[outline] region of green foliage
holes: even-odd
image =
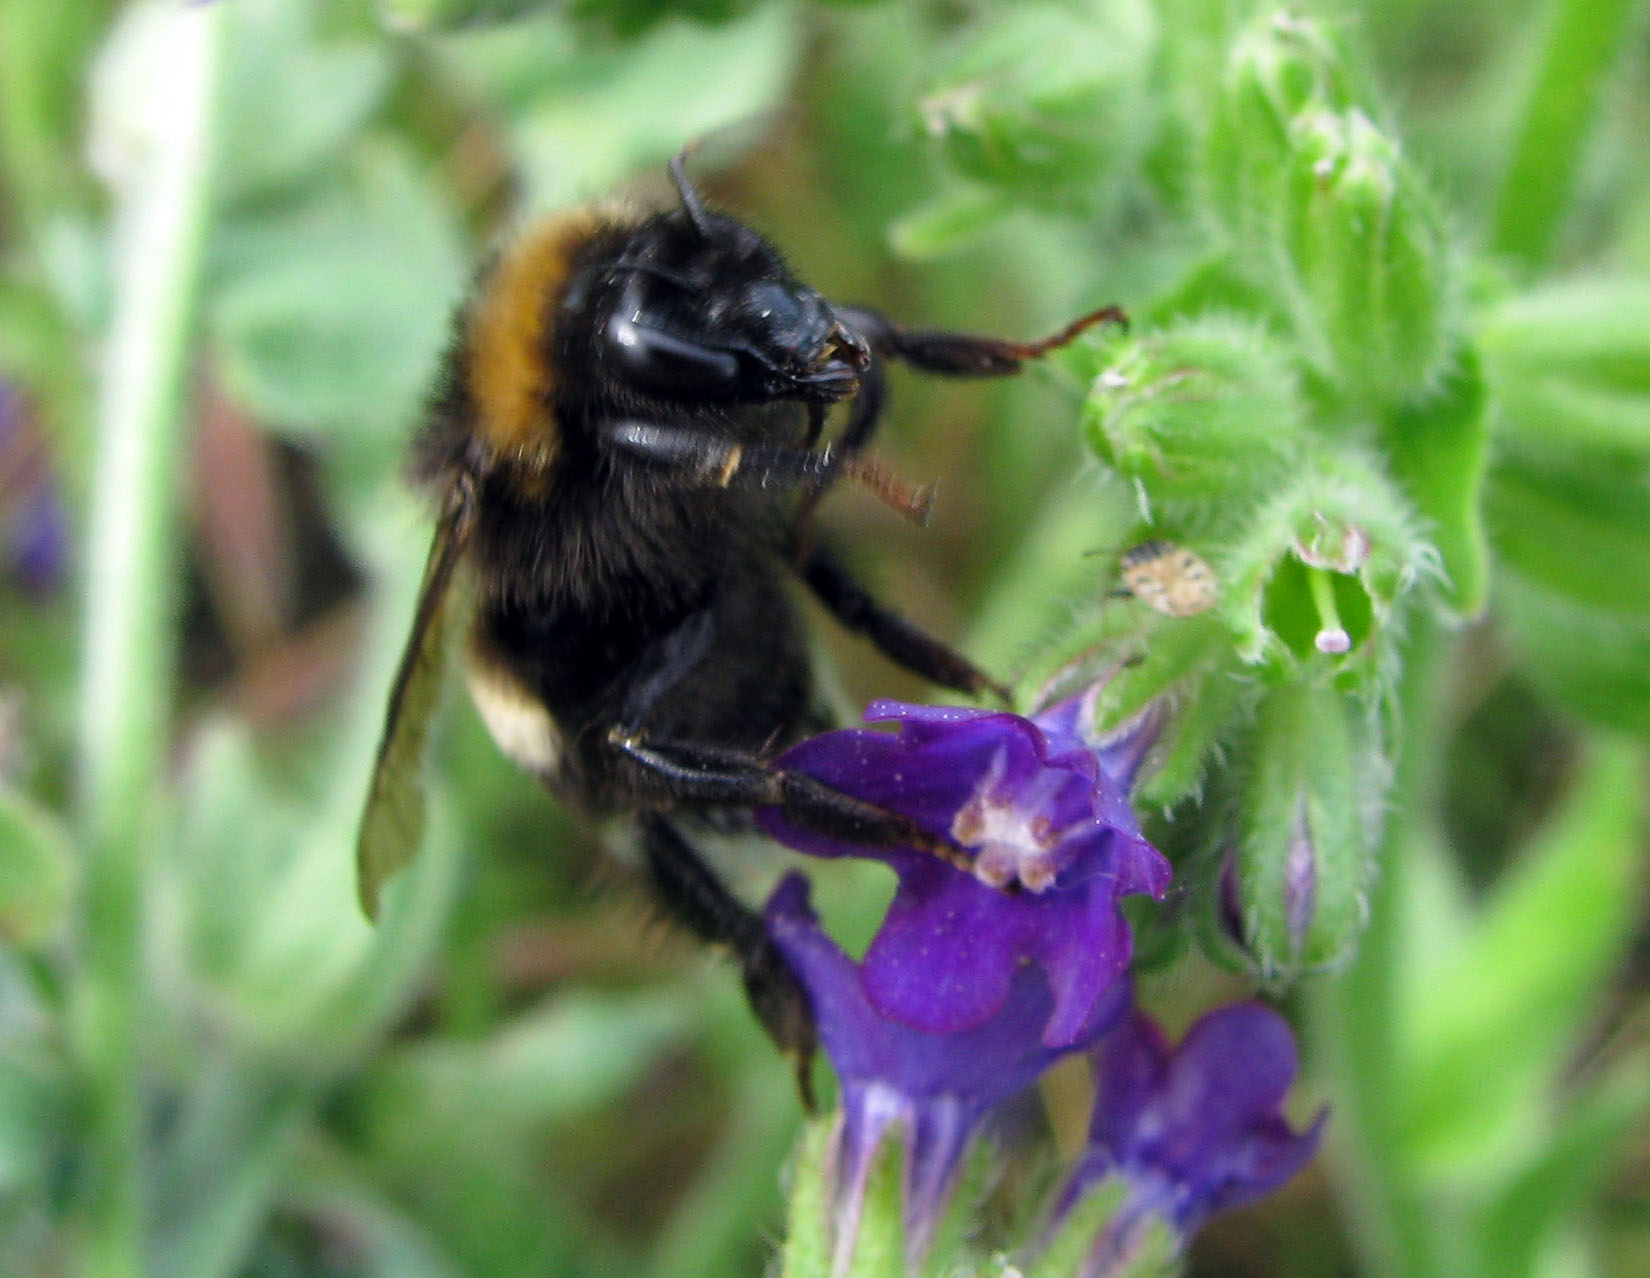
[[[49,938],[63,924],[74,897],[78,870],[70,837],[53,816],[25,796],[0,789],[0,936],[6,944],[22,949],[33,948]]]

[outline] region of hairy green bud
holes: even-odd
[[[1303,438],[1305,414],[1293,368],[1277,344],[1261,327],[1234,319],[1209,316],[1109,345],[1105,365],[1094,375],[1084,408],[1084,426],[1091,448],[1126,478],[1141,484],[1152,503],[1230,501],[1268,490]]]
[[[1230,547],[1223,561],[1223,614],[1243,661],[1266,664],[1275,677],[1293,681],[1308,667],[1326,668],[1369,679],[1390,674],[1394,655],[1390,623],[1400,602],[1423,578],[1438,575],[1437,553],[1418,531],[1408,500],[1374,462],[1357,453],[1322,453],[1257,511],[1244,536]]]
[[[1206,138],[1205,174],[1214,209],[1245,250],[1272,249],[1271,239],[1282,200],[1282,187],[1292,148],[1291,133],[1296,117],[1307,110],[1340,110],[1352,105],[1345,67],[1321,23],[1279,11],[1257,20],[1234,41]]]
[[[1368,894],[1380,824],[1380,801],[1390,774],[1363,703],[1322,682],[1288,684],[1272,689],[1261,703],[1245,753],[1249,770],[1239,797],[1235,841],[1228,854],[1219,887],[1221,918],[1227,934],[1264,981],[1285,983],[1307,973],[1335,968],[1351,957],[1367,918]]]
[[[960,175],[991,187],[1012,189],[1020,200],[1046,207],[1088,209],[1106,201],[1112,176],[1129,170],[1145,147],[1145,122],[1150,119],[1147,77],[1157,33],[1152,7],[1137,0],[1114,3],[1031,3],[1002,11],[972,30],[918,103],[921,125]]]
[[[1364,404],[1398,404],[1428,388],[1442,373],[1451,341],[1454,309],[1453,261],[1439,212],[1393,140],[1358,105],[1350,73],[1321,24],[1276,13],[1253,25],[1234,45],[1205,139],[1203,176],[1213,210],[1236,242],[1238,264],[1274,296],[1313,363],[1343,393]]]
[[[1297,331],[1323,372],[1355,397],[1376,404],[1398,403],[1430,387],[1440,376],[1447,353],[1453,303],[1449,248],[1438,211],[1394,143],[1358,109],[1341,112],[1320,111],[1304,113],[1293,123],[1291,157],[1279,227],[1284,255],[1291,268],[1289,305]]]

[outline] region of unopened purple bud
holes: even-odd
[[[1236,937],[1239,950],[1263,979],[1284,983],[1304,973],[1334,967],[1351,957],[1366,920],[1367,890],[1379,828],[1378,795],[1384,787],[1387,769],[1377,750],[1364,708],[1329,686],[1285,685],[1271,691],[1259,709],[1255,733],[1247,748],[1252,763],[1240,798],[1238,838],[1219,885],[1222,928]]]
[[[1317,891],[1317,870],[1306,802],[1304,797],[1298,809],[1295,829],[1290,841],[1285,864],[1284,886],[1285,910],[1289,934],[1297,952],[1304,950],[1315,914]]]

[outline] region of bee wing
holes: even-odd
[[[392,685],[385,721],[357,843],[358,894],[366,916],[376,919],[381,885],[415,856],[424,834],[425,816],[422,770],[432,724],[444,682],[451,639],[459,630],[462,591],[454,588],[455,570],[470,540],[475,522],[474,480],[464,474],[450,489],[432,541],[411,632]]]

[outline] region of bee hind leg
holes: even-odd
[[[748,1000],[760,1024],[783,1053],[793,1061],[802,1102],[809,1114],[816,1110],[811,1067],[818,1043],[811,1001],[790,966],[769,937],[761,917],[733,894],[698,852],[665,816],[651,812],[640,815],[641,844],[648,875],[658,900],[672,919],[703,941],[730,949],[739,962]]]

